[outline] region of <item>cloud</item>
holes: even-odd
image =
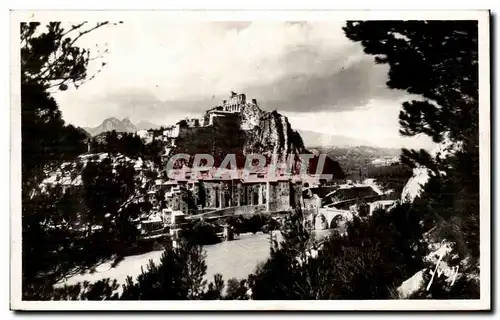
[[[354,63],[342,65],[334,61],[330,64],[324,63],[321,70],[333,70],[329,72],[291,74],[268,84],[253,86],[246,91],[254,93],[264,101],[267,109],[275,109],[284,111],[305,112],[330,111],[343,111],[361,108],[373,100],[382,99],[397,99],[406,95],[400,91],[392,90],[385,87],[387,69],[383,67],[373,68],[372,63],[369,59],[363,59]]]
[[[146,89],[128,88],[104,94],[102,97],[97,97],[96,100],[101,102],[118,110],[123,114],[127,115],[131,115],[131,119],[135,119],[135,121],[146,120],[162,124],[172,124],[185,117],[190,116],[201,116],[203,111],[210,108],[212,104],[217,104],[209,99],[194,100],[161,100],[151,91]],[[171,119],[174,113],[178,118],[169,121],[165,119]]]
[[[398,99],[405,96],[402,92],[385,88],[386,70],[383,66],[372,69],[372,62],[366,59],[353,63],[347,64],[331,74],[327,72],[289,74],[266,83],[255,83],[248,86],[241,86],[235,90],[246,93],[248,97],[255,97],[262,109],[297,112],[338,111],[346,111],[362,108],[374,100]],[[227,97],[230,92],[214,95],[195,95],[174,100],[162,100],[153,90],[135,87],[119,89],[94,98],[99,101],[116,106],[122,112],[143,119],[161,119],[166,113],[177,112],[183,112],[191,114],[201,114]],[[327,62],[319,70],[334,69]],[[334,60],[332,65],[338,65]]]
[[[231,86],[229,83],[221,89],[214,90],[214,94],[194,94],[174,99],[161,99],[162,93],[157,84],[148,89],[141,86],[125,88],[120,88],[95,96],[96,100],[114,104],[124,113],[131,114],[141,118],[161,118],[165,112],[175,112],[180,111],[200,114],[228,96],[230,90],[246,93],[248,97],[255,97],[263,109],[300,112],[313,112],[325,110],[341,111],[352,110],[362,107],[375,99],[396,99],[406,95],[400,91],[388,89],[385,84],[387,80],[387,67],[382,65],[374,65],[372,58],[360,55],[352,49],[345,52],[343,56],[335,56],[329,57],[321,54],[309,47],[298,47],[286,52],[268,64],[281,65],[283,72],[279,77],[260,80],[256,79]],[[242,76],[237,80],[242,81],[246,78]],[[266,64],[262,60],[257,63]],[[193,87],[197,80],[193,80]]]

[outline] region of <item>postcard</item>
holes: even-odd
[[[491,309],[490,186],[490,12],[485,11],[40,11],[11,11],[11,310],[487,310]]]

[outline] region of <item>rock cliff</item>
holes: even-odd
[[[251,119],[252,123],[259,123],[251,129],[246,131],[246,139],[243,148],[243,154],[258,153],[270,158],[274,157],[281,161],[286,161],[288,155],[296,155],[307,152],[299,134],[291,128],[287,118],[275,111],[269,113],[265,112],[261,113],[259,119]]]

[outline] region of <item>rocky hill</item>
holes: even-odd
[[[256,103],[243,103],[239,111],[232,113],[214,112],[208,111],[200,122],[191,121],[192,125],[187,122],[182,121],[174,128],[161,133],[164,137],[155,138],[165,142],[166,157],[176,153],[185,153],[191,155],[202,153],[207,153],[214,156],[216,166],[222,163],[227,154],[236,154],[238,167],[243,167],[247,154],[257,154],[265,156],[269,163],[275,158],[279,163],[285,163],[291,155],[297,161],[300,154],[312,154],[306,148],[300,134],[292,128],[287,118],[276,111],[268,112],[260,109]],[[325,161],[323,173],[332,174],[339,178],[343,178],[344,174],[339,164],[328,157]],[[311,160],[310,173],[315,172],[318,158]],[[211,116],[213,120],[208,120]],[[152,140],[146,138],[145,141]]]
[[[155,124],[148,121],[141,121],[134,125],[128,117],[121,120],[114,117],[112,117],[104,120],[101,125],[96,127],[92,128],[87,127],[83,129],[92,136],[96,136],[102,133],[107,132],[113,131],[120,132],[127,132],[131,133],[143,130],[160,129],[162,125]]]
[[[120,120],[113,118],[106,119],[100,126],[86,129],[93,136],[95,141],[92,145],[99,144],[99,152],[105,151],[106,137],[106,132],[114,131],[124,133],[136,133],[148,150],[158,150],[158,157],[162,159],[164,165],[173,154],[185,153],[193,156],[200,153],[211,154],[215,159],[215,166],[220,165],[225,157],[229,154],[235,154],[237,161],[238,167],[244,167],[246,156],[250,154],[257,154],[265,156],[269,163],[274,159],[281,163],[286,163],[293,156],[296,166],[300,167],[299,154],[313,154],[305,146],[300,134],[292,128],[287,118],[276,111],[268,112],[261,109],[253,99],[251,103],[246,102],[244,95],[234,95],[230,101],[240,98],[236,103],[231,102],[230,109],[223,110],[227,103],[208,110],[200,119],[185,119],[172,126],[168,126],[160,128],[149,123],[140,122],[137,127],[127,118]],[[337,161],[327,158],[321,173],[332,174],[338,178],[344,178],[344,173]],[[315,174],[318,161],[317,155],[310,163],[309,172]]]
[[[112,131],[121,132],[136,132],[137,130],[136,125],[132,124],[129,118],[125,118],[121,121],[116,118],[112,117],[104,120],[101,125],[93,128],[83,128],[93,136],[99,135],[104,132]]]

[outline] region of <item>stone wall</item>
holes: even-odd
[[[248,103],[243,106],[243,107],[241,111],[241,121],[240,126],[242,130],[250,130],[257,126],[259,126],[260,122],[260,119],[264,112],[255,104]]]

